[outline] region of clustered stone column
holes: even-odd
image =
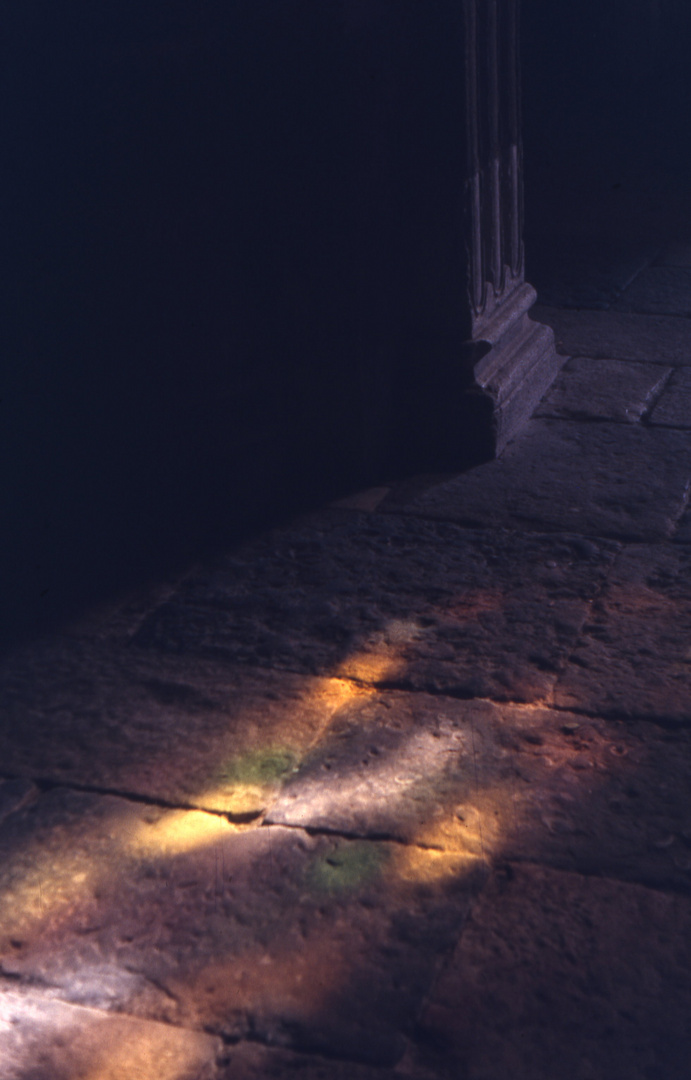
[[[465,14],[466,149],[465,214],[468,257],[467,275],[471,336],[463,351],[472,376],[466,393],[488,428],[480,435],[496,455],[523,424],[556,375],[562,362],[555,352],[552,329],[531,320],[528,315],[537,293],[524,279],[518,16],[519,0],[464,0]]]

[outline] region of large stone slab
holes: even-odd
[[[400,508],[394,494],[381,505],[421,516],[456,521],[466,525],[580,533],[631,541],[663,539],[671,535],[683,509],[691,471],[691,442],[685,432],[606,423],[575,423],[545,419],[532,420],[498,460],[480,466],[430,490]]]
[[[690,429],[691,425],[691,368],[681,368],[674,371],[650,417],[650,424]]]
[[[613,306],[618,311],[670,315],[688,317],[691,313],[691,268],[669,267],[657,266],[647,268],[639,274]]]
[[[553,328],[558,351],[570,356],[655,362],[667,365],[691,365],[691,323],[688,319],[670,316],[659,316],[607,311],[576,311],[535,305],[532,312],[533,317]]]
[[[170,811],[112,797],[55,789],[9,817],[0,830],[0,972],[18,988],[43,989],[62,1001],[189,1027],[232,1039],[248,1037],[277,1045],[391,1067],[405,1050],[401,1033],[410,1029],[439,961],[455,944],[471,899],[484,880],[483,861],[460,852],[408,851],[398,844],[309,835],[300,829],[232,826],[222,816],[196,811]]]
[[[443,700],[422,694],[378,694],[342,710],[334,725],[287,784],[266,819],[276,823],[373,839],[384,837],[440,851],[458,851],[481,859],[542,861],[554,866],[687,890],[691,889],[691,809],[688,798],[688,776],[691,765],[691,732],[669,732],[645,723],[623,725],[535,707]]]
[[[594,605],[592,615],[570,660],[567,670],[555,689],[554,700],[560,706],[616,717],[644,717],[666,723],[691,724],[691,548],[684,545],[655,545],[636,545],[625,550],[620,557],[604,592]]]
[[[0,1067],[4,1080],[117,1080],[217,1080],[216,1062],[222,1057],[222,1040],[204,1033],[108,1013],[66,1003],[37,994],[0,991]]]
[[[535,412],[535,416],[562,419],[590,419],[635,422],[645,413],[665,385],[672,370],[659,365],[615,360],[595,360],[587,358],[576,358],[567,362],[547,395]]]
[[[429,1062],[437,1065],[438,1075],[475,1080],[555,1080],[686,1080],[691,1058],[691,904],[688,899],[635,886],[528,866],[510,866],[497,875],[476,904],[455,956],[436,986],[420,1024],[427,1040]]]
[[[133,641],[138,647],[178,654],[222,657],[231,661],[348,677],[367,683],[438,689],[464,696],[485,696],[526,701],[546,695],[576,638],[590,599],[601,585],[616,545],[586,542],[574,537],[529,537],[501,532],[471,532],[453,525],[396,516],[330,512],[289,528],[230,555],[187,581],[172,598],[145,620]]]
[[[282,779],[289,774],[351,690],[344,682],[241,669],[202,660],[173,657],[79,640],[55,638],[15,654],[0,664],[0,775],[37,779],[132,794],[175,805],[206,807],[243,817],[259,815],[280,789]],[[6,787],[0,787],[0,814],[3,802]]]

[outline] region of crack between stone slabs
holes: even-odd
[[[161,981],[152,977],[153,976],[143,974],[140,970],[130,965],[125,964],[122,969],[129,973],[143,979],[166,997],[177,1005],[180,1005],[180,998],[166,987]]]
[[[412,517],[429,522],[455,526],[459,528],[485,532],[502,531],[514,536],[539,536],[551,538],[558,536],[568,536],[596,542],[615,542],[620,544],[635,543],[654,543],[658,541],[631,534],[577,532],[560,527],[553,530],[547,529],[543,523],[541,528],[493,525],[471,518],[453,518],[422,512],[416,509],[399,508],[389,511],[380,511],[389,515],[397,515],[404,519]],[[517,519],[525,520],[527,527],[534,523],[530,519]]]
[[[224,818],[232,824],[251,824],[262,818],[266,810],[237,813],[210,808],[194,803],[179,803],[138,793],[104,787],[59,781],[44,777],[29,777],[5,773],[1,773],[0,779],[7,780],[23,779],[33,783],[40,793],[58,789],[71,790],[91,794],[116,797],[132,802],[171,810],[198,811]]]
[[[653,411],[667,387],[675,368],[670,367],[666,376],[661,379],[651,392],[649,400],[639,420],[645,427],[651,427],[650,418]],[[657,425],[661,427],[666,425]]]
[[[679,425],[668,423],[656,422],[654,423],[642,423],[645,428],[653,431],[656,430],[688,432],[690,427],[687,425]],[[646,417],[643,419],[647,419],[647,415]]]
[[[251,1030],[240,1036],[217,1031],[211,1027],[205,1027],[203,1032],[220,1039],[225,1048],[240,1047],[244,1044],[260,1046],[268,1050],[281,1051],[308,1058],[317,1063],[321,1062],[325,1063],[334,1062],[352,1066],[364,1066],[371,1071],[381,1070],[382,1077],[403,1080],[416,1080],[407,1073],[397,1073],[398,1064],[405,1057],[405,1051],[395,1065],[380,1064],[358,1057],[345,1057],[335,1051],[330,1054],[328,1046],[316,1050],[308,1045],[273,1041]],[[407,1046],[411,1041],[404,1033],[397,1029],[397,1033]],[[229,1059],[219,1061],[221,1068],[231,1063]],[[427,1080],[423,1076],[420,1080]]]
[[[689,504],[691,496],[691,477],[686,485],[682,498],[681,507],[673,524],[673,530],[671,536],[667,539],[672,539],[674,535],[678,530],[678,527],[683,516]]]
[[[632,428],[641,423],[642,418],[644,414],[636,420],[623,419],[616,417],[597,416],[585,414],[581,415],[577,414],[567,416],[565,415],[548,415],[544,414],[532,418],[538,421],[549,420],[555,422],[568,424],[591,425],[595,425],[610,424]],[[641,425],[647,427],[649,425]]]
[[[349,840],[355,840],[373,843],[393,843],[405,848],[429,851],[443,852],[448,850],[441,846],[402,839],[401,837],[386,832],[374,833],[352,832],[326,826],[314,826],[285,822],[274,822],[262,821],[259,828],[284,828],[305,833],[310,836],[319,836],[334,837]]]
[[[559,705],[552,703],[547,707],[555,712],[564,713],[570,713],[592,719],[598,719],[609,722],[628,723],[642,723],[655,725],[665,731],[687,729],[691,724],[691,712],[688,720],[681,720],[659,714],[634,714],[621,710],[611,709],[591,710],[575,705]]]
[[[421,999],[418,1007],[412,1027],[413,1043],[425,1045],[426,1039],[420,1028],[420,1022],[426,1008],[433,996],[435,987],[453,962],[455,954],[461,942],[474,909],[481,899],[489,883],[492,870],[495,874],[501,874],[510,880],[514,877],[510,861],[504,859],[497,862],[493,867],[490,861],[490,871],[474,896],[462,926],[454,942],[444,954],[438,957],[435,967],[435,971],[429,983],[428,989]]]
[[[415,1076],[408,1073],[400,1073],[396,1071],[399,1066],[381,1065],[370,1062],[364,1062],[358,1058],[346,1058],[335,1053],[328,1055],[325,1050],[321,1051],[314,1050],[303,1046],[298,1049],[287,1043],[272,1042],[262,1038],[257,1034],[250,1032],[242,1036],[234,1036],[215,1032],[210,1030],[206,1032],[220,1038],[224,1046],[229,1048],[240,1047],[244,1044],[260,1046],[269,1050],[284,1051],[307,1058],[317,1064],[334,1062],[346,1065],[364,1065],[371,1071],[381,1070],[382,1077],[393,1080],[416,1080]],[[403,1042],[407,1045],[416,1041],[405,1036],[402,1032],[398,1032]],[[230,1064],[231,1058],[220,1061],[221,1067]],[[420,1074],[420,1080],[427,1080],[427,1074]]]
[[[643,272],[653,266],[663,251],[663,248],[660,246],[655,248],[652,256],[647,259],[625,282],[622,286],[615,286],[614,290],[617,294],[614,302],[622,297],[624,293]]]
[[[531,866],[552,871],[576,875],[585,879],[592,878],[620,885],[646,888],[664,895],[676,895],[688,897],[691,890],[691,885],[685,886],[667,883],[663,884],[652,881],[639,881],[611,876],[599,870],[577,869],[556,866],[552,863],[531,859],[512,858],[499,861],[493,868],[495,875],[502,875],[508,882],[514,879],[514,866]],[[481,900],[489,881],[489,874],[487,880],[477,892],[457,939],[446,955],[439,959],[436,972],[432,980],[429,990],[421,1002],[417,1013],[413,1032],[418,1031],[418,1024],[426,1006],[432,996],[435,986],[453,960],[456,950],[460,944],[468,924],[472,918],[474,908]]]
[[[477,695],[459,688],[447,688],[441,689],[434,686],[415,686],[408,684],[404,681],[385,681],[369,683],[357,683],[377,691],[386,691],[410,694],[422,694],[436,698],[447,698],[457,701],[469,701],[486,702],[498,707],[505,706],[510,706],[530,708],[550,708],[549,698],[539,698],[528,701],[506,697],[493,697],[487,694]],[[557,678],[561,675],[559,671]]]
[[[94,1005],[88,1005],[63,996],[64,987],[35,975],[8,971],[0,959],[0,990],[4,979],[10,987],[20,987],[27,991],[40,991],[44,996],[81,1007],[96,1009],[96,1011],[119,1015],[130,1015],[140,1019],[137,1014],[130,1014],[125,1011],[100,1008]],[[154,987],[167,998],[179,1005],[180,999],[158,980],[144,974],[138,969],[126,964],[121,966],[123,970],[142,979]],[[154,1022],[168,1023],[176,1027],[183,1027],[170,1021],[158,1020]]]
[[[614,314],[625,315],[629,315],[652,318],[675,319],[679,319],[685,321],[691,321],[691,313],[677,312],[665,312],[645,310],[632,310],[618,311]]]
[[[587,879],[596,879],[602,881],[608,881],[619,885],[646,888],[659,893],[677,895],[688,897],[691,893],[691,883],[686,885],[657,881],[653,878],[645,880],[637,880],[615,876],[606,872],[600,868],[590,870],[586,867],[578,869],[557,865],[553,862],[545,862],[528,858],[513,857],[505,860],[497,866],[495,872],[504,873],[508,881],[513,880],[513,866],[537,867],[558,873],[572,874]],[[477,893],[473,906],[479,901],[481,893]]]
[[[103,1008],[94,1005],[72,1000],[61,993],[62,987],[30,975],[17,974],[5,971],[0,962],[0,992],[9,991],[24,997],[39,995],[42,1000],[55,1001],[79,1009],[92,1011],[101,1015],[115,1018],[120,1017],[144,1023],[163,1024],[176,1030],[198,1034],[202,1033],[214,1036],[223,1043],[227,1041],[218,1033],[206,1027],[195,1028],[160,1017],[152,1018],[121,1009]],[[178,1003],[179,999],[155,980],[143,975],[140,971],[135,970],[131,972],[145,979],[168,997]],[[126,966],[124,970],[132,970]]]

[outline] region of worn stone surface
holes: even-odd
[[[596,544],[569,537],[528,537],[500,532],[470,532],[453,525],[390,515],[368,517],[344,512],[321,515],[225,558],[217,566],[192,577],[143,624],[134,641],[141,648],[226,658],[233,661],[350,677],[367,682],[441,689],[457,694],[525,700],[545,696],[587,613],[587,604],[601,584],[616,546],[606,542]]]
[[[687,731],[669,732],[644,723],[623,725],[545,709],[393,693],[366,697],[343,709],[327,736],[316,746],[269,813],[268,821],[368,838],[386,837],[477,858],[539,860],[554,866],[691,890],[691,807],[688,800],[688,776],[691,765],[691,736]]]
[[[454,958],[437,985],[422,1021],[431,1060],[437,1064],[437,1076],[470,1080],[555,1080],[686,1080],[691,1052],[691,903],[686,899],[634,886],[528,866],[511,866],[497,875],[476,904]]]
[[[221,1054],[222,1046],[220,1039],[198,1032],[112,1014],[63,1002],[35,994],[0,991],[0,1064],[3,1080],[123,1080],[216,1080],[216,1062]]]
[[[675,724],[691,723],[691,547],[670,544],[657,546],[633,545],[622,553],[602,595],[594,604],[592,614],[564,675],[555,688],[554,701],[562,707],[583,709],[596,714],[623,717],[644,717]]]
[[[672,370],[658,365],[626,361],[577,358],[567,362],[549,392],[536,411],[534,416],[570,419],[592,419],[631,422],[638,421],[663,388]]]
[[[650,417],[650,424],[684,428],[691,429],[691,368],[682,368],[674,371]]]
[[[557,350],[569,356],[640,361],[677,366],[691,365],[691,323],[688,319],[670,316],[659,316],[608,311],[576,311],[536,305],[532,312],[534,318],[554,328]]]
[[[644,269],[629,286],[613,306],[616,311],[685,316],[691,315],[691,268],[669,267],[658,266]]]
[[[217,663],[102,646],[85,640],[55,639],[18,652],[0,665],[0,775],[43,779],[135,794],[177,805],[200,806],[242,815],[259,814],[272,800],[286,777],[341,703],[345,690],[341,682],[224,666]]]
[[[310,836],[298,829],[231,826],[223,817],[196,811],[166,811],[117,798],[56,789],[7,819],[0,830],[0,971],[18,984],[45,987],[64,1001],[192,1027],[233,1038],[243,1037],[392,1067],[405,1049],[399,1033],[409,1030],[441,956],[452,948],[465,918],[470,900],[484,879],[483,863],[462,854],[416,851],[413,858],[401,845]]]
[[[687,485],[691,477],[691,442],[685,432],[609,423],[571,423],[547,419],[531,421],[498,461],[486,464],[428,491],[403,508],[416,515],[458,521],[466,525],[529,529],[536,531],[554,530],[629,540],[658,540],[670,536],[683,509]],[[382,506],[395,507],[395,494]]]

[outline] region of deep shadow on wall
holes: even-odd
[[[666,239],[677,239],[688,218],[691,182],[691,7],[683,0],[583,0],[576,4],[556,4],[547,0],[522,0],[522,59],[523,65],[527,276],[547,298],[560,292],[554,281],[563,275],[577,284],[579,271],[607,271],[653,249]]]
[[[261,0],[59,4],[28,0],[3,12],[5,235],[3,263],[5,385],[2,399],[5,641],[50,624],[81,605],[180,564],[287,510],[396,474],[445,464],[459,343],[467,334],[458,300],[464,261],[459,185],[462,151],[461,6],[448,0]],[[473,441],[460,429],[452,435],[456,465]]]

